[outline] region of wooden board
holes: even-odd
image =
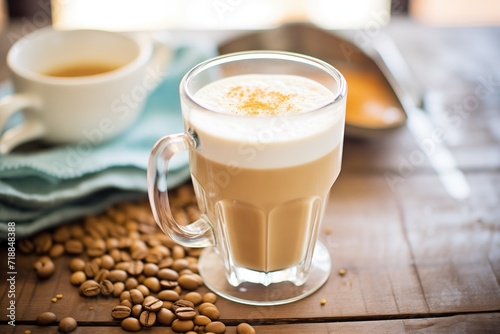
[[[317,293],[299,302],[286,305],[269,307],[255,307],[235,304],[221,298],[218,303],[224,321],[252,321],[258,323],[308,321],[330,321],[350,319],[387,319],[419,316],[446,315],[467,312],[500,311],[500,290],[498,285],[499,229],[492,228],[498,208],[485,202],[483,196],[491,195],[491,191],[479,190],[471,201],[484,202],[482,223],[477,223],[475,215],[457,216],[460,205],[452,201],[441,201],[433,207],[431,215],[417,198],[441,196],[442,189],[432,186],[436,181],[435,176],[423,175],[408,180],[403,191],[397,194],[390,190],[384,178],[378,175],[361,175],[344,172],[333,188],[321,232],[321,238],[330,250],[334,271],[325,285]],[[117,304],[117,299],[90,299],[79,296],[76,288],[69,284],[68,257],[57,259],[57,272],[50,280],[38,281],[31,268],[36,256],[17,255],[16,318],[32,322],[42,311],[52,311],[61,316],[74,316],[79,321],[113,322],[110,316],[110,309]],[[488,189],[491,175],[473,175],[476,186]],[[6,284],[2,284],[0,291],[1,300],[0,307],[4,309],[8,301]],[[50,301],[59,292],[65,297],[56,303]],[[337,271],[344,267],[348,273],[341,277]],[[326,299],[326,305],[320,305],[320,299]],[[405,192],[412,193],[410,198]]]
[[[478,314],[457,315],[446,317],[418,319],[407,319],[372,321],[362,321],[354,322],[350,321],[340,322],[311,323],[291,324],[259,325],[254,326],[257,334],[292,333],[329,334],[337,333],[348,334],[371,334],[375,333],[394,334],[406,333],[433,334],[463,333],[472,334],[497,334],[500,327],[500,313],[484,313]],[[57,326],[41,326],[24,324],[13,327],[6,325],[0,325],[0,331],[4,334],[24,334],[27,329],[34,333],[58,333]],[[116,333],[126,333],[118,325],[108,326],[97,324],[79,324],[73,334]],[[152,334],[174,334],[170,327],[156,326],[143,331]],[[236,326],[226,326],[226,334],[236,334]]]

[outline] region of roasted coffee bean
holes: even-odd
[[[205,326],[205,332],[211,332],[217,334],[221,334],[225,333],[226,329],[226,327],[223,322],[217,321],[213,321]]]
[[[122,261],[121,256],[121,251],[117,248],[115,248],[110,250],[109,254],[113,259],[117,265],[116,264],[115,269],[119,269],[117,267],[121,262],[119,261]]]
[[[132,249],[131,255],[130,253],[132,259],[137,260],[141,260],[145,258],[149,253],[149,248],[148,250],[147,246],[143,246],[145,247],[138,247],[133,250]]]
[[[80,293],[84,296],[89,297],[93,297],[99,295],[101,292],[101,288],[99,283],[94,280],[87,280],[80,285]]]
[[[96,257],[101,256],[105,253],[106,249],[106,245],[104,240],[100,239],[94,239],[88,245],[86,250],[89,257]]]
[[[133,304],[142,304],[144,301],[144,296],[139,289],[132,289],[129,291],[130,295],[130,300],[131,300]]]
[[[218,309],[216,307],[208,306],[199,311],[201,314],[206,316],[212,320],[215,320],[219,318],[220,317],[220,313]]]
[[[87,277],[90,278],[94,278],[95,275],[99,272],[100,268],[97,262],[96,261],[86,262],[84,269],[83,270]]]
[[[147,255],[146,256],[143,260],[145,263],[158,264],[164,257],[163,253],[153,248],[149,250]]]
[[[72,255],[78,255],[84,252],[84,246],[83,244],[80,240],[74,239],[70,239],[65,242],[64,245],[66,253]]]
[[[162,308],[163,304],[163,303],[160,299],[156,298],[152,297],[154,298],[149,298],[144,301],[143,303],[143,307],[147,310],[153,311],[157,311]]]
[[[183,320],[193,320],[196,315],[197,314],[193,308],[189,307],[180,307],[175,310],[175,314],[178,319]]]
[[[95,238],[87,234],[85,234],[82,238],[78,239],[83,243],[85,249],[88,249],[93,242],[94,242]]]
[[[205,302],[203,303],[198,306],[198,310],[201,312],[204,308],[209,307],[217,307],[213,304],[208,302]]]
[[[133,308],[134,305],[133,304],[130,300],[122,300],[120,303],[120,305],[126,306],[130,308]]]
[[[141,329],[141,325],[138,319],[131,317],[129,317],[122,320],[121,324],[121,328],[126,331],[135,332],[140,331]]]
[[[194,323],[199,326],[205,326],[212,321],[211,320],[211,319],[203,315],[196,315],[194,319]]]
[[[177,281],[161,280],[160,283],[161,288],[165,289],[169,289],[170,290],[176,288],[178,286],[178,282]]]
[[[178,272],[179,272],[189,267],[189,263],[186,259],[182,258],[178,258],[180,259],[175,259],[172,265],[172,269]]]
[[[199,272],[198,264],[197,262],[195,263],[190,263],[189,268],[192,272],[198,274]]]
[[[84,271],[83,270],[85,266],[85,262],[83,259],[79,258],[72,258],[69,263],[69,267],[72,272],[80,271]]]
[[[113,284],[113,297],[119,297],[121,294],[125,289],[125,284],[122,282],[117,282]]]
[[[129,248],[130,248],[132,244],[132,240],[128,235],[127,237],[123,236],[118,239],[118,248],[122,249]]]
[[[129,277],[125,282],[125,287],[127,290],[136,289],[139,284],[136,278],[132,277]]]
[[[101,256],[101,268],[110,270],[114,268],[115,264],[115,262],[112,256],[108,254],[105,254]]]
[[[173,330],[176,332],[187,332],[193,330],[194,326],[194,322],[191,320],[184,320],[176,319],[172,322],[171,326],[172,330]]]
[[[128,232],[137,231],[138,231],[139,228],[138,223],[137,221],[130,219],[129,219],[125,222],[125,226]]]
[[[192,292],[194,291],[190,292],[189,292],[184,295],[183,299],[191,301],[195,306],[201,304],[202,300],[202,296],[197,292]]]
[[[90,224],[92,225],[89,231],[88,230],[89,234],[98,240],[106,239],[107,238],[109,234],[105,224],[104,225],[101,221],[100,223],[94,216],[94,224]]]
[[[52,235],[52,237],[53,241],[59,243],[63,243],[70,239],[71,238],[71,234],[69,229],[67,225],[62,225],[55,229]]]
[[[101,288],[101,294],[104,296],[108,296],[112,295],[114,290],[114,286],[112,282],[108,280],[103,280],[101,283],[100,290]]]
[[[130,262],[120,262],[116,261],[118,262],[113,269],[118,270],[122,270],[128,272],[128,270],[130,266]],[[121,254],[119,257],[121,258]]]
[[[169,268],[164,268],[159,270],[156,276],[161,280],[167,280],[174,281],[178,279],[179,278],[179,274],[174,270]]]
[[[64,317],[59,323],[59,324],[58,328],[60,332],[67,333],[71,332],[76,329],[77,325],[77,323],[75,319],[71,317]]]
[[[194,308],[194,304],[190,301],[182,299],[180,299],[173,304],[172,309],[175,312],[177,308],[183,307],[187,307]]]
[[[180,276],[185,275],[191,275],[195,274],[188,268],[186,268],[184,269],[180,271],[179,270],[179,274]]]
[[[55,314],[51,312],[44,312],[39,314],[36,320],[37,325],[45,326],[54,323],[57,319]]]
[[[169,301],[163,301],[163,306],[161,307],[171,310],[173,305],[173,302]]]
[[[26,254],[30,254],[31,253],[35,250],[35,246],[32,240],[30,239],[22,239],[18,244],[20,251]]]
[[[97,282],[101,282],[105,280],[107,280],[107,276],[109,275],[109,270],[107,269],[102,268],[95,274],[94,278]]]
[[[119,243],[118,239],[114,237],[112,237],[107,239],[106,240],[106,248],[109,253],[110,257],[111,256],[113,255],[111,253],[115,250],[117,250]]]
[[[55,266],[53,262],[50,257],[46,256],[42,256],[34,263],[34,267],[36,274],[39,278],[45,279],[53,275],[55,271]]]
[[[165,325],[170,326],[172,323],[176,318],[175,314],[171,311],[170,310],[165,308],[161,308],[157,313],[157,318],[158,322]]]
[[[213,304],[217,301],[217,295],[211,292],[207,292],[209,293],[205,293],[202,298],[202,302],[207,302]]]
[[[120,301],[127,300],[131,301],[131,298],[130,291],[123,291],[120,295]]]
[[[132,307],[131,317],[132,316],[136,318],[139,318],[143,310],[143,306],[141,304],[137,304]]]
[[[71,236],[71,238],[78,239],[82,239],[85,234],[85,232],[82,227],[78,224],[72,224],[69,228]]]
[[[142,285],[143,285],[142,282],[143,284],[145,277],[146,279],[146,276],[142,274],[141,274],[136,277],[139,284]]]
[[[153,263],[146,263],[144,266],[143,272],[145,276],[154,276],[158,273],[159,269],[157,265]]]
[[[143,282],[143,283],[150,291],[155,292],[159,292],[161,288],[160,281],[155,277],[146,277]]]
[[[198,281],[199,286],[203,286],[204,284],[203,278],[198,274],[195,273],[191,275],[194,279]]]
[[[172,249],[172,256],[174,260],[181,259],[185,258],[185,251],[183,247],[179,245],[174,245]]]
[[[59,244],[53,244],[50,250],[49,251],[49,256],[53,259],[55,259],[61,257],[65,252],[64,246],[63,245],[58,243]]]
[[[48,252],[51,249],[52,245],[52,239],[51,235],[47,232],[43,232],[35,236],[33,240],[34,245],[34,249],[37,254],[44,254]]]
[[[149,327],[153,326],[156,321],[156,317],[157,317],[155,313],[151,311],[146,310],[141,313],[139,319],[141,325],[145,327]]]
[[[237,327],[236,332],[237,330],[237,334],[255,334],[256,332],[254,328],[250,325],[247,323],[240,323]]]
[[[141,261],[131,261],[127,269],[127,272],[131,275],[136,276],[142,274],[144,266],[144,263]]]
[[[169,257],[163,259],[158,263],[158,267],[161,269],[167,269],[171,267],[173,263],[173,258]],[[159,275],[158,277],[160,278]]]
[[[150,291],[149,290],[145,285],[141,284],[140,284],[135,288],[137,289],[145,296],[146,296],[150,295]]]
[[[83,271],[75,271],[70,277],[70,283],[75,286],[79,286],[88,279]]]
[[[158,298],[164,301],[170,301],[175,302],[179,300],[180,298],[179,294],[176,292],[172,290],[163,290],[158,293]]]
[[[112,309],[111,314],[114,319],[122,319],[126,318],[131,314],[131,310],[129,307],[121,305],[117,305]]]
[[[114,269],[109,272],[108,278],[111,282],[115,283],[116,282],[125,282],[128,276],[126,272],[124,270]]]
[[[182,275],[178,278],[178,282],[181,287],[186,290],[192,291],[197,289],[200,285],[198,281],[193,275],[189,274],[190,275]]]

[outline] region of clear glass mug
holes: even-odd
[[[148,171],[148,189],[150,202],[154,216],[161,229],[180,245],[191,247],[207,247],[200,256],[198,268],[206,286],[220,295],[237,302],[254,305],[273,305],[291,302],[307,296],[321,287],[330,276],[331,262],[328,250],[318,239],[318,230],[327,203],[330,190],[340,171],[344,130],[347,84],[341,73],[327,63],[305,55],[276,51],[249,51],[219,56],[197,65],[186,74],[180,85],[181,108],[186,132],[165,136],[157,142],[151,153]],[[199,90],[210,84],[222,79],[248,75],[283,76],[294,76],[311,80],[327,90],[329,95],[321,105],[305,112],[263,115],[234,115],[220,110],[196,95]],[[169,162],[174,155],[188,150],[191,176],[199,207],[202,214],[198,221],[182,226],[175,221],[169,205],[167,187]],[[238,94],[233,94],[232,98],[238,100]]]

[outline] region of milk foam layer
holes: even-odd
[[[216,81],[202,88],[195,94],[194,99],[198,104],[210,110],[183,107],[188,125],[196,134],[200,143],[199,151],[207,158],[225,164],[249,168],[279,168],[301,164],[320,158],[340,145],[343,135],[345,111],[345,101],[333,103],[336,96],[324,86],[312,80],[300,76],[256,74],[234,76]]]
[[[293,114],[316,109],[329,103],[334,99],[333,93],[315,81],[303,77],[287,75],[241,75],[222,79],[206,86],[196,93],[195,99],[202,102],[201,104],[211,110],[229,114],[255,116],[267,116]]]

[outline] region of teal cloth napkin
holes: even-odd
[[[183,128],[179,97],[179,83],[185,73],[192,67],[209,56],[204,52],[192,47],[180,47],[176,50],[165,79],[149,97],[138,121],[127,131],[113,139],[87,151],[78,150],[77,145],[63,145],[48,147],[32,152],[15,151],[6,155],[0,155],[0,240],[6,238],[7,223],[16,222],[16,237],[21,238],[29,236],[41,230],[73,220],[83,216],[96,213],[118,202],[147,198],[146,170],[150,152],[155,142],[166,134],[182,132]],[[169,186],[174,187],[186,181],[189,177],[187,156],[182,155],[171,162],[169,174]],[[6,95],[11,88],[4,84],[0,89],[0,96]]]

